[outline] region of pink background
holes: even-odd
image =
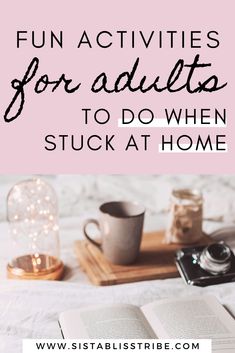
[[[228,1],[176,1],[84,1],[45,1],[35,2],[23,0],[19,2],[11,1],[5,2],[1,10],[2,15],[0,37],[1,42],[0,81],[0,150],[0,173],[192,173],[235,173],[234,153],[235,147],[234,93],[235,89],[234,72],[235,55],[234,44],[234,1]],[[174,133],[176,136],[190,132],[191,135],[226,134],[229,152],[220,154],[158,154],[158,146],[162,129],[117,129],[117,121],[123,107],[135,110],[146,108],[152,109],[157,114],[166,108],[227,108],[228,116],[228,127],[223,129],[209,128],[191,130],[185,129],[164,130],[166,134]],[[93,79],[102,71],[106,71],[110,78],[115,78],[119,73],[131,69],[137,56],[141,57],[137,77],[146,75],[151,79],[160,74],[164,83],[179,57],[190,63],[198,52],[202,61],[213,63],[212,68],[204,70],[206,79],[210,74],[217,74],[221,82],[229,82],[225,89],[212,94],[190,94],[183,92],[174,94],[164,93],[132,94],[125,92],[118,94],[91,94],[89,88]],[[213,29],[219,32],[220,46],[216,49],[209,49],[202,39],[202,49],[158,49],[157,43],[146,50],[140,44],[134,49],[119,49],[116,43],[110,49],[100,49],[95,45],[92,50],[84,46],[77,50],[76,46],[84,29],[93,40],[96,34],[104,29],[113,32],[119,30],[140,30],[144,32],[174,30],[184,31],[199,30],[204,34]],[[21,79],[33,56],[39,57],[40,63],[37,78],[46,72],[52,80],[64,73],[75,82],[82,82],[81,90],[68,96],[61,87],[53,95],[48,91],[39,95],[33,92],[35,79],[25,88],[26,102],[22,115],[15,121],[9,124],[4,122],[3,115],[13,96],[13,91],[10,85],[11,80],[15,78]],[[93,152],[86,149],[79,153],[71,150],[49,152],[44,149],[44,137],[48,134],[82,134],[117,134],[116,152]],[[55,31],[64,30],[64,49],[47,47],[37,50],[31,46],[30,41],[23,43],[20,49],[16,49],[16,30]],[[92,125],[84,126],[80,109],[85,107],[109,109],[112,116],[111,122],[107,125]],[[150,150],[146,152],[124,151],[125,140],[132,132],[137,136],[143,133],[151,133],[153,137]]]

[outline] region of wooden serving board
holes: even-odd
[[[143,237],[140,254],[137,260],[134,264],[126,266],[114,265],[107,260],[99,249],[86,240],[80,240],[75,242],[75,249],[78,260],[82,268],[86,273],[92,283],[101,286],[133,282],[156,279],[165,279],[167,278],[180,277],[174,261],[175,252],[183,247],[189,246],[190,245],[174,244],[164,244],[164,231],[160,231],[158,232],[146,233]],[[211,238],[205,236],[202,240],[199,245],[209,244]]]

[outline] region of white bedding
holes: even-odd
[[[100,288],[95,287],[90,284],[80,269],[73,251],[74,240],[82,238],[81,225],[85,218],[97,215],[97,205],[106,200],[123,197],[138,199],[146,204],[148,210],[145,225],[146,230],[164,229],[166,222],[166,211],[169,190],[175,185],[180,186],[184,185],[205,188],[208,202],[206,209],[206,216],[225,221],[226,223],[205,222],[204,229],[209,232],[234,221],[235,209],[235,181],[234,177],[201,177],[170,177],[114,177],[83,177],[69,177],[63,176],[53,183],[59,187],[57,187],[62,207],[60,228],[61,250],[61,258],[68,267],[64,282],[30,282],[6,280],[6,265],[11,256],[11,246],[6,224],[3,220],[5,215],[4,205],[8,187],[4,187],[0,184],[0,316],[0,353],[20,353],[22,338],[50,338],[61,337],[57,322],[59,313],[65,310],[98,303],[119,302],[131,303],[139,305],[150,302],[159,298],[181,296],[202,293],[208,293],[215,294],[222,303],[235,315],[235,283],[209,287],[204,289],[186,286],[181,279],[151,281],[132,284]],[[235,247],[235,230],[226,240]],[[6,177],[9,187],[12,182]],[[142,182],[145,187],[140,187]]]
[[[141,305],[161,298],[168,297],[185,296],[203,293],[214,294],[227,308],[235,317],[235,284],[229,284],[202,288],[186,286],[181,279],[174,279],[170,280],[159,280],[107,287],[94,287],[89,284],[70,283],[62,282],[37,282],[15,281],[2,281],[0,292],[0,353],[21,353],[22,338],[62,338],[57,321],[59,313],[65,310],[95,304],[120,302]]]

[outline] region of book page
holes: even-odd
[[[133,339],[144,338],[142,339],[156,338],[156,336],[152,330],[145,317],[138,307],[131,305],[118,305],[96,306],[93,307],[79,310],[73,310],[62,313],[59,319],[61,329],[65,338],[70,339],[84,338],[99,339],[103,338],[106,339],[113,339],[117,338],[122,339]]]
[[[157,301],[142,307],[141,309],[155,332],[159,338],[187,338],[185,339],[196,338],[198,339],[203,338],[213,339],[212,343],[213,347],[213,352],[235,352],[235,320],[217,300],[214,296],[205,296],[203,297],[190,297],[185,299],[165,300]]]

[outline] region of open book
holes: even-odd
[[[64,312],[60,316],[59,321],[64,338],[70,339],[87,338],[96,339],[140,339],[163,338],[182,338],[189,339],[212,338],[213,352],[224,353],[235,352],[235,320],[217,300],[214,296],[205,296],[201,297],[190,297],[182,299],[161,300],[139,307],[132,305],[121,304],[97,306]]]

